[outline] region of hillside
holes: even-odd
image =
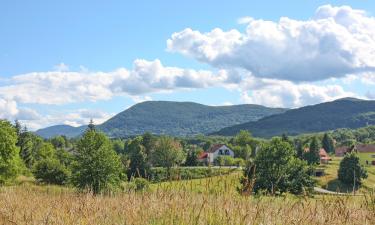
[[[341,128],[357,128],[375,124],[375,101],[371,101],[349,98],[344,98],[332,102],[328,102],[310,106],[303,107],[296,109],[289,110],[284,113],[266,117],[254,122],[249,122],[225,128],[212,134],[228,136],[234,135],[241,130],[249,130],[254,136],[261,137],[270,137],[283,134],[294,135],[305,133],[325,131]]]
[[[70,138],[73,137],[79,136],[86,128],[86,126],[76,127],[71,126],[67,125],[57,125],[49,127],[42,129],[41,129],[35,132],[38,135],[45,138],[49,138],[60,135],[64,135]]]
[[[147,131],[156,134],[163,134],[175,136],[185,136],[210,133],[226,127],[250,121],[254,121],[267,116],[285,112],[287,109],[277,108],[272,108],[256,105],[212,106],[205,105],[189,102],[148,101],[148,102],[139,103],[116,115],[107,121],[97,127],[111,137],[124,137],[142,134]],[[70,134],[78,135],[85,129],[65,126],[61,129],[55,126],[37,131],[36,133],[44,137],[48,137],[56,135],[64,135],[66,131]]]

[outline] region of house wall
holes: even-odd
[[[223,156],[225,156],[225,150],[228,150],[229,154],[226,156],[229,156],[234,157],[234,153],[231,149],[226,146],[223,146],[221,147],[215,151],[216,152],[210,153],[208,155],[210,164],[211,163],[213,163],[215,159],[219,156],[220,156],[220,150],[224,151],[223,152]]]

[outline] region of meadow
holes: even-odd
[[[123,192],[110,195],[93,195],[89,193],[79,193],[74,188],[55,186],[41,186],[29,181],[15,186],[4,187],[0,189],[0,224],[122,224],[210,224],[214,225],[227,224],[362,224],[375,224],[375,196],[372,192],[359,196],[333,196],[317,195],[313,197],[285,195],[280,197],[272,197],[240,196],[236,190],[240,173],[236,172],[231,174],[201,179],[182,181],[163,182],[156,184],[152,184],[148,190],[140,192]]]

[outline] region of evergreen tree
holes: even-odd
[[[315,137],[313,137],[310,143],[308,151],[304,153],[304,158],[308,163],[310,165],[315,164],[319,164],[320,160],[319,151],[320,150],[319,143],[318,139]]]
[[[325,133],[322,140],[322,146],[326,151],[328,153],[334,153],[335,149],[334,148],[334,142],[331,136],[327,133]]]
[[[93,119],[90,119],[90,121],[88,127],[89,130],[95,130],[95,125]]]
[[[20,135],[20,140],[19,138],[18,144],[20,148],[20,155],[25,164],[27,168],[31,169],[35,161],[34,156],[33,149],[34,151],[34,146],[32,137],[31,133],[28,132],[26,126],[22,131]]]
[[[304,151],[304,149],[303,144],[301,140],[297,139],[295,145],[296,153],[296,157],[300,159],[303,159]]]
[[[197,166],[199,162],[198,159],[198,157],[199,151],[196,151],[195,149],[192,149],[188,150],[186,159],[185,164],[185,166]]]
[[[88,129],[83,136],[78,142],[75,154],[75,163],[73,164],[72,179],[74,185],[80,189],[89,189],[95,194],[97,194],[118,187],[121,181],[121,177],[123,169],[120,158],[113,149],[109,139],[102,133],[98,132],[94,129]]]

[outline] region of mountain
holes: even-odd
[[[263,118],[257,121],[249,122],[221,129],[221,130],[211,134],[229,136],[234,135],[241,130],[249,130],[254,136],[261,137],[270,137],[280,135],[284,133],[291,135],[295,135],[305,133],[317,132],[331,130],[341,128],[357,128],[375,124],[375,101],[370,101],[352,98],[346,98],[333,101],[289,110],[281,114],[274,115]]]
[[[64,135],[70,138],[78,136],[86,129],[86,126],[75,127],[67,125],[57,125],[53,126],[42,129],[37,130],[35,133],[40,136],[45,138],[49,138],[60,135]]]
[[[266,116],[285,112],[288,109],[278,108],[270,108],[258,105],[254,105],[248,104],[244,105],[222,106],[209,106],[191,102],[148,101],[137,104],[118,114],[102,124],[97,126],[98,129],[104,132],[111,137],[124,137],[142,134],[147,131],[156,134],[163,134],[175,136],[187,136],[199,134],[205,134],[213,132],[226,127],[250,121],[254,121]],[[57,135],[64,135],[68,134],[77,136],[85,130],[81,128],[75,128],[68,126],[55,126],[36,131],[36,133],[44,137],[49,137]]]

